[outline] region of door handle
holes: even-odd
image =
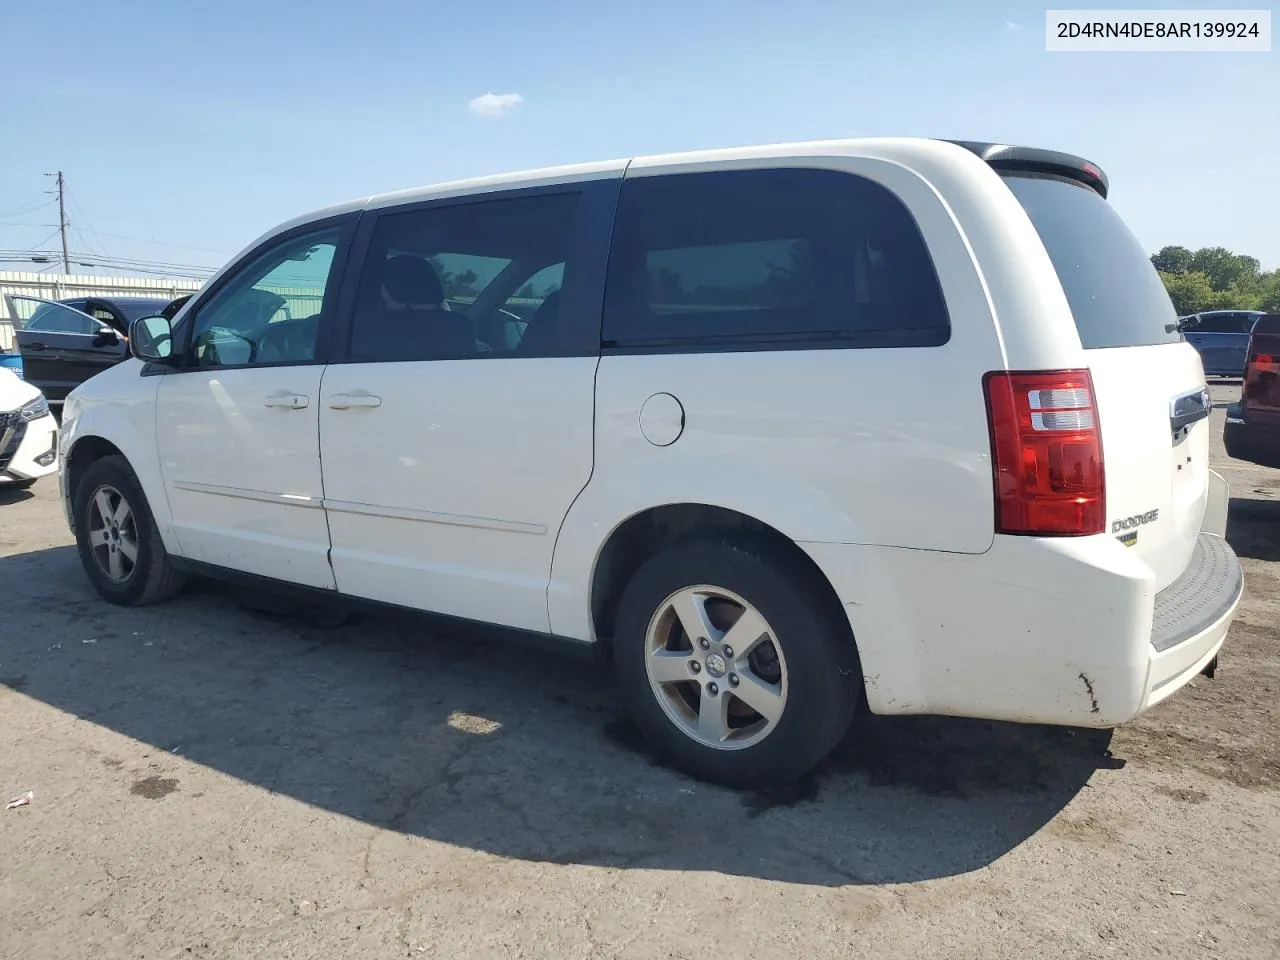
[[[331,409],[342,410],[353,408],[375,408],[381,406],[381,398],[370,394],[352,394],[340,393],[329,397],[328,404]]]
[[[309,404],[309,398],[303,395],[288,393],[276,393],[265,398],[264,405],[268,407],[276,407],[288,409],[305,409]]]
[[[42,342],[28,342],[25,346],[29,349],[39,351],[45,350],[47,345]]]

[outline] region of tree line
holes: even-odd
[[[1280,269],[1264,273],[1257,258],[1235,253],[1223,247],[1206,247],[1193,251],[1181,246],[1165,246],[1151,258],[1180,316],[1216,309],[1261,310],[1272,313],[1280,313]]]

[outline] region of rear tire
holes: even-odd
[[[787,550],[765,538],[724,537],[677,542],[663,549],[642,565],[622,593],[612,650],[622,694],[640,730],[662,759],[693,777],[736,788],[760,788],[788,783],[813,769],[842,738],[863,695],[861,671],[854,642],[839,602]]]
[[[113,454],[96,461],[87,468],[76,489],[73,502],[77,546],[82,565],[95,589],[104,600],[117,605],[141,606],[165,601],[177,595],[185,585],[185,576],[175,569],[162,541],[142,488],[127,459]]]

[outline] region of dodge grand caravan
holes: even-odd
[[[639,158],[462,182],[357,200],[287,222],[254,242],[172,318],[141,318],[131,330],[133,358],[76,389],[66,403],[60,449],[62,493],[86,574],[105,601],[141,605],[174,597],[188,574],[246,578],[341,599],[410,608],[593,645],[607,653],[638,727],[676,767],[717,782],[752,786],[791,779],[818,763],[860,714],[938,714],[1104,728],[1129,721],[1213,666],[1244,589],[1239,563],[1224,538],[1228,493],[1209,465],[1206,374],[1142,248],[1107,201],[1108,179],[1094,163],[1050,150],[918,139],[864,139]]]

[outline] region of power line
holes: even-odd
[[[85,259],[107,261],[118,264],[132,264],[146,267],[176,269],[209,273],[213,273],[221,268],[195,264],[187,264],[110,255],[100,256],[94,252],[71,252],[71,259],[81,260]],[[0,249],[0,256],[16,256],[24,258],[31,255],[46,256],[57,256],[57,252],[32,248],[23,250],[15,249]],[[45,241],[52,238],[51,234]]]
[[[226,252],[223,250],[159,241],[126,235],[122,235],[103,231],[96,234],[102,236],[128,240],[174,248],[221,254]]]
[[[75,266],[86,267],[92,269],[97,268],[149,275],[200,280],[207,280],[212,276],[214,271],[197,268],[177,268],[169,266],[121,262],[108,258],[80,255],[72,253],[70,263]],[[5,251],[0,251],[0,263],[40,263],[60,266],[61,255],[55,251],[38,251],[15,257],[7,256]]]
[[[15,216],[33,212],[53,203],[53,199],[39,200],[32,205],[32,201],[28,201],[6,212],[0,213],[0,220],[11,216]]]
[[[68,188],[66,192],[69,200],[82,221],[86,224],[89,232],[102,255],[106,257],[106,249],[97,233],[94,229],[87,215],[79,204],[76,198]],[[85,231],[80,231],[82,237]],[[86,241],[86,248],[90,246]]]
[[[47,236],[27,250],[20,252],[31,253],[38,253],[43,252],[38,249],[50,240],[57,236],[60,228],[55,227],[54,232]]]

